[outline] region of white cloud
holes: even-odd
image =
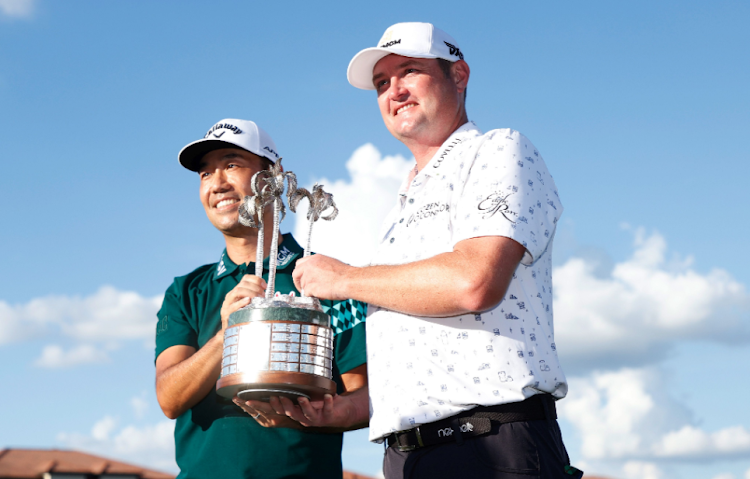
[[[686,425],[680,429],[666,434],[654,448],[656,455],[662,457],[684,457],[699,458],[703,457],[710,458],[718,456],[750,456],[750,431],[741,426],[730,427],[711,433],[698,429],[690,425]]]
[[[648,462],[632,461],[628,461],[623,466],[623,473],[626,479],[662,479],[663,474],[656,464]]]
[[[659,430],[654,430],[654,420],[658,420],[660,413],[654,398],[648,391],[650,385],[658,384],[658,378],[650,371],[626,369],[618,372],[596,373],[584,379],[570,378],[570,391],[568,397],[559,403],[560,414],[576,427],[581,436],[581,452],[584,457],[590,459],[618,458],[637,456],[647,450],[642,437],[657,434]],[[674,425],[681,424],[687,418],[683,416]]]
[[[145,298],[134,292],[119,291],[109,286],[103,286],[95,294],[82,299],[76,298],[58,298],[55,302],[57,307],[63,307],[66,315],[60,319],[64,334],[82,340],[135,339],[151,338],[154,334],[155,322],[155,316],[161,304],[162,296]]]
[[[637,460],[647,458],[658,460],[708,460],[750,457],[750,432],[741,426],[730,427],[713,432],[706,432],[690,424],[690,415],[684,407],[677,403],[666,394],[663,378],[654,370],[644,369],[623,369],[616,372],[596,372],[585,378],[571,378],[569,396],[559,403],[560,416],[572,423],[581,437],[581,454],[585,459],[594,460],[629,459]]]
[[[35,0],[0,0],[0,12],[5,15],[11,17],[29,17],[33,13]]]
[[[634,255],[628,260],[615,265],[609,277],[602,278],[594,273],[596,266],[593,262],[574,257],[553,271],[556,337],[564,364],[575,370],[588,369],[592,363],[601,368],[615,368],[624,365],[647,364],[662,357],[676,341],[688,339],[716,340],[730,343],[744,342],[749,340],[750,296],[743,285],[732,278],[726,271],[716,269],[702,275],[690,268],[691,259],[669,263],[665,260],[667,249],[666,240],[657,233],[647,236],[641,229],[636,234]]]
[[[398,189],[415,163],[399,155],[383,157],[379,151],[371,144],[366,144],[356,150],[346,164],[350,176],[348,180],[331,181],[323,178],[316,181],[332,193],[339,209],[339,216],[333,221],[318,221],[313,228],[312,239],[312,251],[323,253],[354,265],[363,265],[369,263],[370,257],[376,246],[381,223],[395,203]],[[306,217],[307,206],[303,201],[299,207],[294,230],[295,236],[304,247],[307,238],[308,223]]]
[[[24,305],[12,306],[3,301],[0,301],[0,345],[19,341],[33,337],[44,332],[47,326],[51,321],[42,314],[39,314],[37,310],[37,300],[33,300]]]
[[[63,368],[67,368],[87,364],[105,362],[109,360],[108,356],[103,352],[91,345],[83,344],[66,351],[61,347],[57,345],[49,345],[44,348],[41,355],[34,363],[38,367],[54,369]]]
[[[165,420],[152,425],[140,428],[132,425],[125,427],[113,438],[114,448],[117,453],[129,456],[137,457],[151,449],[171,453],[169,457],[173,460],[174,440],[173,436],[174,430],[174,422]]]
[[[152,424],[141,426],[128,425],[118,430],[117,425],[118,421],[114,417],[106,416],[99,421],[95,423],[89,435],[62,433],[58,434],[57,439],[64,447],[88,451],[97,454],[139,464],[157,469],[175,472],[177,468],[174,459],[174,421],[165,420]]]
[[[105,417],[93,425],[91,432],[92,438],[99,441],[104,441],[108,440],[111,433],[115,430],[117,423],[116,419],[110,416],[105,416]]]
[[[105,341],[135,339],[153,339],[155,324],[155,315],[161,304],[162,296],[147,298],[134,292],[120,291],[110,286],[102,286],[96,293],[85,297],[55,295],[33,299],[25,304],[11,305],[0,300],[0,344],[15,342],[49,333],[56,327],[66,336],[81,341]]]
[[[744,479],[750,479],[750,469],[748,469],[745,473],[744,475]]]

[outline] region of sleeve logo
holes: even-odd
[[[518,213],[511,210],[507,198],[513,194],[511,193],[504,196],[499,191],[491,194],[486,198],[479,202],[478,207],[479,211],[483,212],[482,218],[487,219],[499,212],[502,216],[513,224],[515,224],[515,220],[514,218],[518,216]]]

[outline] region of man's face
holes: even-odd
[[[242,235],[244,226],[239,223],[239,216],[238,209],[245,195],[252,195],[251,180],[253,175],[267,166],[268,161],[256,155],[241,149],[231,148],[225,148],[209,152],[202,159],[199,171],[200,181],[200,198],[209,219],[213,225],[223,233],[231,235]]]
[[[453,78],[446,78],[436,59],[411,58],[392,54],[380,60],[375,66],[373,72],[373,83],[376,89],[380,111],[387,129],[400,141],[414,141],[424,144],[442,143],[446,137],[460,125],[456,125],[457,119],[464,116],[462,91],[459,90]]]

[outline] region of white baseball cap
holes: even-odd
[[[269,135],[252,121],[236,119],[224,119],[213,125],[202,139],[193,142],[184,147],[178,154],[179,162],[186,168],[193,171],[198,171],[200,167],[200,160],[207,153],[214,150],[224,148],[240,148],[275,162],[279,157],[275,144]]]
[[[388,28],[378,42],[378,46],[365,49],[356,54],[349,64],[347,74],[348,81],[355,87],[367,90],[374,90],[375,88],[372,82],[373,70],[378,61],[389,54],[393,54],[415,58],[441,58],[452,62],[463,60],[464,56],[455,40],[445,32],[429,23],[398,23]]]

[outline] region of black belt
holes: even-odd
[[[462,445],[464,438],[480,436],[490,432],[492,422],[505,423],[539,420],[553,420],[557,418],[554,400],[550,394],[538,394],[523,401],[486,407],[477,407],[454,416],[438,421],[421,425],[415,428],[397,433],[390,434],[386,439],[388,446],[395,446],[400,452],[409,451],[422,447],[454,441]]]

